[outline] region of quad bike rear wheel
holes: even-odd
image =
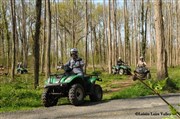
[[[72,86],[69,91],[69,99],[70,103],[76,106],[81,105],[84,101],[84,95],[85,97],[84,88],[79,84],[76,84],[72,85]]]
[[[44,91],[43,95],[42,93],[42,97],[43,105],[46,107],[55,106],[56,105],[58,101],[58,97],[51,94],[51,93],[55,93],[55,89],[51,88],[46,88]]]
[[[90,99],[92,102],[101,101],[103,96],[103,92],[101,86],[97,84],[95,84],[93,89],[93,93],[89,95]]]

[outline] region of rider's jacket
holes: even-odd
[[[143,61],[139,60],[137,66],[138,67],[145,67],[147,65],[145,61]]]
[[[118,64],[119,66],[125,63],[121,60],[118,60],[117,62],[117,66]]]
[[[81,58],[73,59],[73,58],[69,60],[65,65],[66,66],[68,66],[73,69],[73,73],[80,75],[83,75],[83,69],[84,63],[82,59]]]

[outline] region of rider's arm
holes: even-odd
[[[61,70],[62,68],[63,70],[64,66],[70,66],[70,61],[67,62],[61,66]]]
[[[143,62],[143,65],[146,66],[147,65],[146,62]]]
[[[138,68],[141,64],[141,61],[138,61],[137,66]]]
[[[121,63],[124,64],[125,64],[125,62],[121,60]]]

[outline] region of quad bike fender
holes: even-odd
[[[75,80],[78,79],[82,79],[83,81],[83,77],[79,75],[70,75],[72,76],[65,77],[61,79],[60,83],[70,83]]]
[[[122,69],[126,69],[124,70],[130,69],[128,66],[121,65],[120,68]]]
[[[115,65],[111,67],[113,68],[111,69],[119,69],[121,67],[117,65]]]
[[[95,83],[97,81],[102,81],[102,79],[98,77],[91,77],[89,80],[90,83]]]
[[[45,82],[46,86],[48,84],[57,84],[59,81],[57,77],[55,76],[57,75],[50,75],[50,76]]]

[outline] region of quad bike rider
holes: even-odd
[[[113,74],[117,74],[124,75],[122,74],[131,75],[131,68],[126,64],[124,62],[121,58],[122,57],[119,57],[117,63],[118,64],[112,67]]]
[[[17,67],[17,73],[20,74],[28,73],[27,69],[23,67],[22,62],[18,62]]]
[[[84,75],[83,73],[83,69],[84,63],[82,59],[78,57],[78,51],[76,48],[72,48],[70,52],[71,58],[67,63],[61,66],[62,70],[63,68],[65,72],[64,74],[58,74],[50,75],[50,76],[46,82],[44,94],[43,92],[42,97],[43,104],[46,108],[47,107],[53,106],[57,104],[59,98],[63,97],[67,97],[71,104],[76,105],[74,106],[81,105],[84,101],[85,96],[89,95],[91,101],[98,101],[102,100],[103,93],[100,85],[95,84],[96,81],[101,81],[101,79],[96,75]]]
[[[140,79],[145,80],[146,79],[150,79],[151,77],[150,70],[145,66],[147,65],[145,61],[144,62],[144,58],[142,55],[139,59],[137,66],[134,72],[133,80]]]

